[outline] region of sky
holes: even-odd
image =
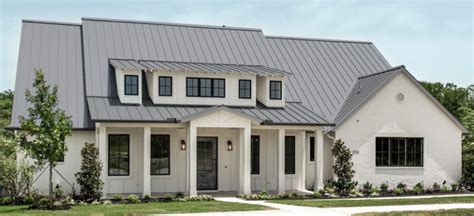
[[[271,35],[372,41],[393,67],[402,64],[419,80],[446,82],[452,82],[463,87],[474,83],[473,24],[474,0],[384,0],[310,0],[269,1],[265,0],[223,1],[205,1],[137,0],[133,1],[115,0],[65,0],[61,1],[43,0],[0,0],[0,63],[0,91],[14,88],[22,19],[31,19],[80,23],[82,17],[114,18],[123,19],[168,22],[249,27],[262,29],[264,34]]]

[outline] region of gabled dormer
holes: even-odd
[[[201,63],[177,62],[151,61],[118,60],[110,60],[111,65],[115,68],[117,79],[117,85],[123,85],[123,89],[118,89],[121,103],[141,103],[141,80],[145,79],[148,89],[148,94],[154,104],[181,105],[219,105],[252,107],[256,106],[257,101],[269,107],[282,107],[285,105],[284,96],[284,82],[289,73],[279,70],[262,66],[254,65],[217,64]],[[140,83],[135,87],[135,79]],[[142,78],[141,71],[145,72]]]

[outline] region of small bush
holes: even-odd
[[[114,194],[111,199],[113,201],[122,201],[123,199],[123,198],[122,194]]]
[[[113,203],[109,200],[105,200],[105,202],[104,200],[102,204],[105,205],[110,205]]]
[[[388,184],[386,183],[382,183],[380,186],[380,191],[384,193],[388,192],[389,188]]]
[[[403,190],[404,192],[407,188],[407,185],[402,182],[401,182],[397,184],[396,188],[399,189]]]
[[[446,193],[447,193],[451,192],[451,188],[450,187],[446,185],[442,185],[441,190],[441,192]]]
[[[11,197],[7,196],[8,197],[4,197],[1,201],[1,204],[4,205],[8,205],[13,204],[13,199]]]
[[[198,195],[196,196],[189,196],[185,198],[185,201],[211,201],[215,199],[212,196],[208,195]]]
[[[268,196],[269,195],[267,191],[266,190],[262,190],[259,194],[261,196]]]
[[[62,198],[64,193],[64,191],[61,185],[57,184],[56,185],[54,189],[53,188],[53,193],[54,199],[58,200]]]
[[[362,187],[361,192],[365,194],[370,194],[371,192],[373,187],[372,184],[371,185],[368,181],[362,185]]]
[[[165,202],[168,202],[173,201],[173,197],[174,199],[173,195],[169,194],[164,195],[161,200]]]
[[[317,199],[322,198],[323,194],[322,194],[318,191],[319,192],[314,192],[313,197]]]
[[[180,199],[185,198],[185,197],[184,193],[180,192],[178,192],[175,194],[175,198]]]
[[[132,194],[131,194],[127,197],[127,201],[132,204],[140,203],[141,201],[139,196]]]
[[[455,183],[452,183],[451,186],[451,191],[456,192],[459,190],[459,185]]]
[[[404,194],[404,190],[400,188],[398,188],[398,187],[394,189],[393,192],[394,194],[398,196],[399,195],[403,195]]]
[[[150,194],[145,194],[143,197],[144,200],[151,200],[152,198]]]
[[[437,183],[435,182],[432,186],[432,191],[435,193],[439,193],[441,188],[441,186]]]
[[[420,194],[424,192],[424,186],[422,182],[418,182],[413,188],[413,192],[416,194]]]

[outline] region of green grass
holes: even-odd
[[[461,203],[474,203],[474,196],[464,196],[462,197],[445,197],[427,198],[405,199],[379,199],[357,200],[352,200],[348,199],[342,200],[332,199],[334,200],[273,200],[269,202],[282,204],[295,205],[299,206],[322,207],[351,207],[374,206],[399,205],[405,205],[428,204],[438,204]]]
[[[103,216],[116,215],[135,215],[158,214],[181,213],[215,212],[236,211],[265,210],[270,208],[259,205],[213,201],[191,201],[189,202],[160,202],[136,204],[105,205],[73,206],[70,210],[60,211],[27,210],[27,206],[0,206],[0,216],[5,214],[10,215],[99,215]]]
[[[474,209],[453,209],[449,210],[445,210],[427,211],[405,211],[397,212],[377,213],[366,213],[354,214],[357,216],[465,216],[474,215]]]

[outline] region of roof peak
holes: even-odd
[[[217,29],[228,30],[234,30],[253,31],[257,31],[261,32],[262,30],[258,28],[241,27],[237,27],[222,25],[221,26],[215,25],[193,24],[180,23],[166,22],[158,22],[150,21],[134,20],[120,19],[104,18],[82,17],[82,20],[92,21],[107,22],[119,22],[124,23],[145,24],[157,25],[174,26],[182,27],[203,28]]]
[[[368,41],[349,40],[339,39],[335,39],[317,38],[304,37],[286,36],[267,35],[265,35],[266,38],[271,39],[284,39],[297,40],[316,41],[331,42],[350,43],[356,43],[373,44],[372,42]]]
[[[404,65],[400,65],[398,66],[397,66],[390,68],[386,70],[381,71],[374,73],[358,77],[358,79],[363,79],[369,77],[374,76],[385,73],[393,71],[399,69],[405,68],[405,66]]]

